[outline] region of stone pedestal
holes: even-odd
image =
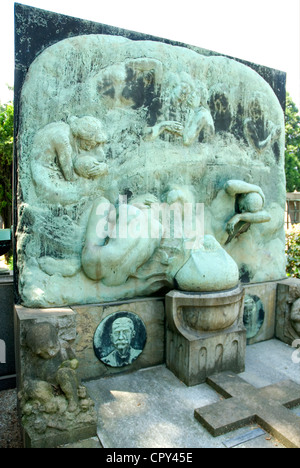
[[[246,332],[243,321],[244,290],[240,286],[232,290],[213,293],[185,293],[178,291],[171,291],[166,297],[167,334],[166,355],[167,367],[181,380],[188,386],[192,386],[205,382],[206,378],[214,373],[229,370],[238,373],[244,371],[246,340]]]
[[[74,345],[76,334],[76,314],[70,308],[36,309],[27,309],[20,306],[15,306],[16,354],[18,399],[19,412],[23,433],[24,448],[54,448],[61,445],[96,436],[97,432],[97,420],[93,402],[87,395],[86,389],[81,383],[76,371],[78,364],[74,350]]]
[[[300,335],[300,279],[294,278],[289,278],[278,283],[277,290],[276,322],[275,336],[282,341],[290,345],[292,345],[294,341],[299,339]]]
[[[92,402],[86,394],[85,388],[81,382],[126,372],[130,372],[164,363],[165,357],[165,325],[164,302],[162,298],[152,298],[139,300],[71,307],[44,309],[33,309],[15,305],[15,324],[17,381],[20,417],[23,430],[24,446],[30,448],[50,448],[88,438],[96,435],[96,417]],[[145,346],[138,358],[128,365],[121,367],[113,367],[102,362],[96,357],[94,346],[94,338],[98,325],[110,317],[114,317],[123,312],[137,316],[145,324],[147,339]],[[72,401],[72,392],[76,402]]]

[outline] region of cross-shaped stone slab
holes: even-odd
[[[257,389],[235,374],[230,372],[226,372],[209,377],[206,382],[225,398],[225,400],[195,410],[195,418],[215,437],[247,425],[255,423],[260,425],[264,429],[275,437],[286,446],[290,448],[300,448],[300,418],[293,413],[288,409],[300,404],[300,386],[294,382],[289,380],[280,382],[276,384]]]

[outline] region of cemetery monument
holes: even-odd
[[[53,446],[95,434],[96,418],[93,405],[81,381],[166,363],[170,370],[188,385],[203,383],[209,375],[224,371],[243,372],[246,343],[264,340],[274,337],[278,282],[285,284],[285,244],[284,221],[285,197],[284,148],[284,74],[194,47],[27,7],[16,4],[15,249],[16,269],[15,274],[19,396],[25,439],[28,446]]]

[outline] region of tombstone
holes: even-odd
[[[53,446],[96,434],[96,414],[82,381],[167,363],[171,370],[189,385],[199,383],[218,370],[241,372],[245,366],[246,329],[243,322],[245,288],[251,288],[250,296],[260,298],[262,285],[275,285],[285,277],[284,229],[285,189],[284,164],[284,74],[188,45],[43,11],[16,4],[15,161],[15,205],[14,209],[17,369],[21,413],[26,446]],[[260,315],[257,333],[264,339],[274,332],[264,328]],[[275,319],[271,307],[263,315]],[[199,356],[198,361],[192,356],[196,349]]]

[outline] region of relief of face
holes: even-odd
[[[250,193],[244,194],[239,197],[238,202],[239,208],[242,213],[245,212],[255,213],[261,211],[263,207],[263,200],[261,196],[257,193],[251,192],[253,193]]]
[[[291,317],[290,315],[292,325],[294,329],[298,334],[300,337],[300,299],[297,299],[294,303],[291,310]]]
[[[251,296],[246,296],[245,300],[244,317],[244,323],[248,325],[248,324],[252,324],[251,323],[255,317],[256,311],[256,304],[254,300]]]
[[[31,327],[27,335],[26,340],[28,346],[32,351],[35,354],[45,360],[49,360],[57,356],[60,350],[60,346],[56,330],[51,324],[47,323],[41,323],[35,325]]]
[[[124,355],[129,350],[131,346],[131,342],[135,334],[134,330],[134,326],[132,320],[125,318],[121,318],[114,321],[112,328],[112,332],[111,337],[112,342],[119,353]]]
[[[98,143],[92,140],[89,140],[81,138],[80,137],[79,142],[80,148],[85,151],[90,151],[95,148],[98,144]]]

